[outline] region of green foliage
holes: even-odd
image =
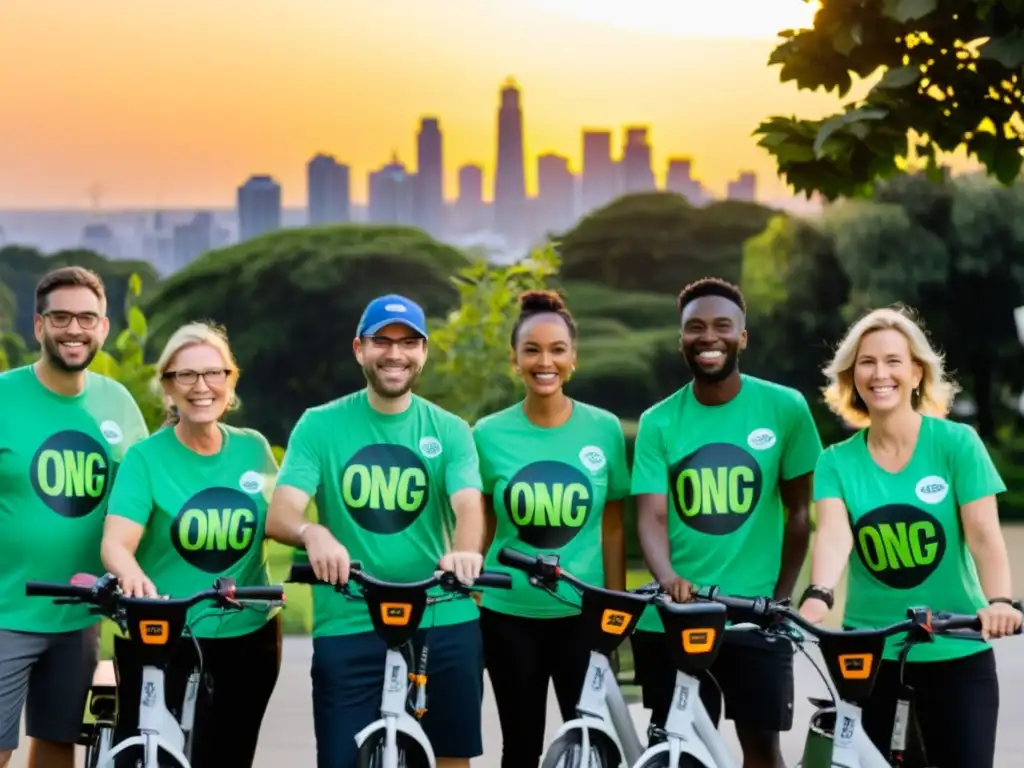
[[[510,335],[517,315],[517,298],[521,291],[546,288],[549,278],[558,272],[559,258],[552,246],[532,252],[529,258],[509,266],[494,266],[480,258],[458,271],[452,280],[459,294],[459,304],[443,320],[432,323],[430,329],[430,358],[418,386],[420,394],[472,423],[482,416],[509,404],[514,400],[516,379],[510,365],[509,352]]]
[[[665,192],[626,195],[587,215],[556,244],[562,259],[561,279],[568,281],[585,281],[621,291],[677,294],[685,284],[708,275],[714,275],[734,282],[738,280],[744,240],[762,230],[773,214],[770,209],[755,204],[732,201],[714,203],[702,208],[694,208],[681,195]]]
[[[832,91],[842,98],[850,91],[854,78],[870,78],[880,70],[884,72],[862,101],[846,104],[842,112],[816,121],[773,115],[755,129],[760,144],[775,157],[780,172],[795,189],[809,196],[815,191],[832,201],[841,196],[871,197],[873,181],[898,176],[913,154],[927,162],[930,179],[939,180],[938,155],[963,148],[1003,184],[1010,184],[1020,177],[1024,154],[1024,5],[1016,0],[823,0],[811,29],[785,30],[768,63],[780,66],[780,81],[794,81],[799,89]]]
[[[90,370],[116,380],[126,387],[138,404],[150,432],[155,430],[164,422],[164,410],[161,397],[154,388],[155,366],[145,361],[145,349],[148,336],[148,324],[145,315],[136,303],[142,291],[142,279],[134,272],[128,279],[129,298],[124,307],[125,327],[115,337],[112,351],[100,350],[90,366]]]
[[[203,256],[161,283],[143,306],[151,320],[149,351],[154,354],[177,327],[195,320],[210,319],[226,327],[242,374],[238,389],[244,406],[231,419],[259,430],[273,442],[284,443],[302,411],[365,387],[365,379],[352,354],[352,341],[360,315],[369,301],[383,293],[404,293],[419,302],[430,317],[443,316],[457,303],[458,294],[449,276],[469,263],[464,254],[408,227],[347,225],[277,231]]]

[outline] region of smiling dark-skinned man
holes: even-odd
[[[745,302],[739,288],[716,278],[705,278],[682,289],[677,304],[681,326],[681,353],[693,374],[692,382],[646,411],[640,419],[633,466],[632,493],[637,497],[639,538],[649,570],[677,602],[687,600],[693,587],[717,585],[725,595],[789,597],[807,552],[812,472],[822,448],[807,402],[798,391],[740,373],[737,359],[748,343]],[[701,697],[713,721],[718,722],[723,697],[726,717],[734,721],[744,756],[743,768],[782,768],[778,734],[793,727],[793,647],[785,640],[770,640],[752,632],[729,632],[707,679],[702,680]],[[646,611],[632,639],[637,675],[653,726],[663,727],[672,700],[675,672],[669,659],[668,640],[654,606]]]

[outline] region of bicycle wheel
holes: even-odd
[[[541,768],[621,768],[627,768],[616,745],[603,731],[589,730],[590,754],[584,754],[582,733],[578,730],[566,732],[552,743],[545,754]]]
[[[133,746],[118,755],[115,759],[118,766],[130,766],[133,768],[145,768],[145,749],[141,746]],[[162,749],[158,749],[158,768],[183,768],[177,760],[168,754]]]
[[[396,732],[396,743],[398,755],[398,768],[430,768],[430,763],[421,746],[410,736],[403,732]],[[386,731],[380,729],[367,738],[360,747],[356,763],[357,768],[383,768]]]
[[[636,766],[635,768],[668,768],[669,764],[669,755],[666,753],[662,753]],[[678,765],[680,768],[709,768],[703,762],[688,754],[681,755]]]

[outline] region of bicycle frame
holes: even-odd
[[[418,582],[404,584],[380,581],[363,573],[361,562],[350,563],[350,579],[361,587],[362,594],[357,597],[351,594],[347,583],[334,586],[335,590],[351,598],[365,600],[375,631],[387,644],[380,712],[380,717],[356,733],[355,740],[360,749],[379,733],[383,733],[383,768],[399,768],[398,734],[404,734],[418,745],[431,768],[436,768],[436,760],[432,746],[418,720],[426,710],[425,694],[426,673],[410,675],[408,663],[401,649],[410,645],[421,624],[428,602],[428,590],[436,586],[469,598],[470,589],[461,584],[453,574],[446,573]],[[293,564],[287,581],[318,585],[325,583],[317,578],[310,564]],[[472,586],[510,588],[512,580],[508,574],[483,572]],[[409,692],[415,685],[418,693],[416,717],[411,716],[407,702]]]
[[[699,674],[710,669],[718,655],[726,628],[726,609],[724,605],[710,602],[677,604],[660,595],[655,603],[668,637],[680,639],[670,643],[670,656],[677,671],[673,698],[664,727],[666,739],[648,748],[632,765],[636,768],[655,764],[658,757],[668,754],[668,768],[678,768],[682,755],[689,755],[708,768],[733,768],[737,766],[701,699]]]
[[[137,735],[124,740],[100,756],[96,768],[113,768],[115,757],[130,749],[140,747],[144,755],[143,768],[159,768],[159,756],[162,751],[182,768],[190,768],[189,757],[200,678],[199,670],[194,671],[188,678],[180,723],[166,706],[165,669],[186,629],[188,609],[205,600],[212,600],[226,608],[242,608],[237,599],[283,602],[283,590],[279,587],[236,587],[232,579],[218,578],[213,588],[183,599],[143,598],[127,597],[121,594],[116,577],[109,573],[98,580],[90,575],[80,574],[70,584],[26,583],[26,595],[58,598],[55,602],[84,602],[97,606],[91,610],[115,621],[135,646],[142,666],[142,680]]]

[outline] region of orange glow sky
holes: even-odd
[[[365,200],[367,172],[386,162],[393,150],[412,168],[418,117],[439,115],[445,138],[446,195],[455,197],[457,166],[470,161],[484,164],[488,196],[492,180],[498,88],[512,74],[523,88],[528,187],[534,189],[537,154],[550,151],[565,154],[579,170],[582,126],[613,128],[617,145],[626,123],[650,124],[655,150],[655,173],[661,180],[668,156],[692,155],[696,174],[719,194],[741,169],[757,171],[763,199],[787,194],[767,154],[756,147],[750,134],[762,117],[777,113],[816,117],[840,107],[835,95],[800,93],[765,64],[778,29],[810,23],[814,7],[800,0],[0,0],[0,208],[86,206],[91,183],[101,185],[103,207],[232,206],[236,186],[252,173],[271,173],[283,184],[285,205],[305,204],[305,163],[313,153],[326,150],[352,166],[354,199]]]

